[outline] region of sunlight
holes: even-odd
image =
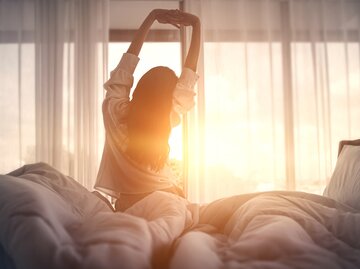
[[[158,42],[154,43],[150,42],[145,42],[140,54],[140,61],[134,73],[134,83],[133,90],[137,83],[137,82],[146,71],[155,66],[166,66],[174,70],[179,77],[181,70],[180,43],[176,42]],[[170,150],[169,158],[172,159],[182,160],[182,124],[173,129],[169,140]],[[109,43],[109,72],[116,67],[122,55],[126,51],[129,46],[130,42]],[[160,53],[163,57],[157,57]]]
[[[170,150],[169,156],[176,168],[181,170],[183,155],[186,155],[188,170],[188,190],[195,193],[200,188],[205,196],[212,199],[234,194],[275,189],[286,189],[285,168],[284,100],[283,87],[281,46],[278,42],[272,44],[248,43],[246,49],[244,43],[225,42],[221,43],[204,43],[204,54],[209,55],[216,55],[219,48],[223,51],[231,51],[231,53],[222,53],[222,58],[217,60],[218,64],[214,64],[212,58],[206,58],[204,65],[205,86],[204,99],[204,122],[199,122],[199,106],[190,112],[188,119],[189,141],[183,141],[183,125],[173,129],[169,140]],[[325,150],[322,146],[326,140],[317,140],[317,132],[323,132],[316,123],[314,115],[316,106],[315,91],[324,90],[314,83],[314,74],[310,69],[312,57],[308,42],[296,44],[297,54],[293,61],[297,68],[293,70],[295,99],[294,106],[295,157],[297,162],[296,177],[296,189],[320,194],[328,175],[325,169],[331,168],[328,159],[320,159],[316,147],[319,142],[320,152]],[[330,94],[334,96],[341,94],[342,98],[332,98],[332,110],[339,112],[332,115],[331,122],[351,112],[353,127],[358,119],[358,107],[353,105],[351,111],[346,108],[346,100],[343,93],[348,89],[351,103],[356,102],[358,95],[357,90],[359,83],[358,71],[360,66],[354,59],[349,59],[349,74],[347,78],[343,76],[344,62],[340,64],[336,51],[340,51],[344,48],[338,44],[331,44],[328,59],[333,62],[329,71],[332,75],[330,82]],[[134,86],[143,73],[155,65],[169,66],[179,75],[181,70],[180,53],[180,43],[145,43],[140,56],[141,60],[134,74]],[[116,66],[122,54],[130,43],[111,43],[109,49],[109,72]],[[339,139],[345,137],[344,133],[348,128],[333,129],[332,144],[336,145]],[[359,48],[349,45],[349,51],[352,55],[359,56]],[[319,56],[323,53],[323,44],[317,46]],[[184,153],[183,143],[187,144],[188,152]],[[344,120],[340,123],[345,126],[349,123]],[[246,54],[251,61],[245,62]],[[349,130],[354,134],[357,128]],[[162,57],[158,57],[160,50]],[[271,53],[272,59],[268,58]],[[333,150],[335,154],[336,146]]]
[[[170,149],[169,158],[172,159],[182,160],[183,158],[183,150],[182,131],[182,125],[179,125],[172,129],[171,134],[169,140]]]

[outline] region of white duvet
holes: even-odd
[[[81,268],[93,269],[130,268],[275,268],[360,268],[360,212],[321,196],[294,192],[274,192],[234,196],[202,206],[190,203],[186,200],[165,192],[155,192],[133,206],[124,213],[114,212],[103,201],[70,178],[66,177],[47,165],[40,163],[26,166],[7,175],[0,176],[0,268],[34,269]]]

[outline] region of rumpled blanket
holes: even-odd
[[[280,191],[240,195],[226,198],[204,205],[195,204],[173,194],[162,192],[154,192],[124,212],[114,212],[105,202],[72,179],[43,163],[27,165],[7,175],[0,175],[0,268],[32,269],[83,268],[89,269],[134,268],[248,268],[360,268],[360,212],[328,198],[312,194]]]

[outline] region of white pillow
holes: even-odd
[[[360,146],[344,145],[338,158],[333,174],[329,183],[324,191],[324,196],[330,197],[335,200],[360,210]]]

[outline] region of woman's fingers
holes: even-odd
[[[193,25],[198,19],[195,15],[177,10],[158,10],[156,18],[159,23],[167,24],[171,24],[176,27],[180,29],[180,26],[186,26]]]
[[[174,17],[167,13],[163,13],[165,14],[161,14],[157,17],[157,21],[160,23],[166,24],[170,24],[176,27],[176,28],[180,28],[180,26],[178,22],[179,20],[174,18]]]
[[[197,21],[198,19],[198,17],[192,14],[180,11],[181,10],[169,10],[166,14],[172,18],[169,19],[173,22],[186,26],[191,25]]]

